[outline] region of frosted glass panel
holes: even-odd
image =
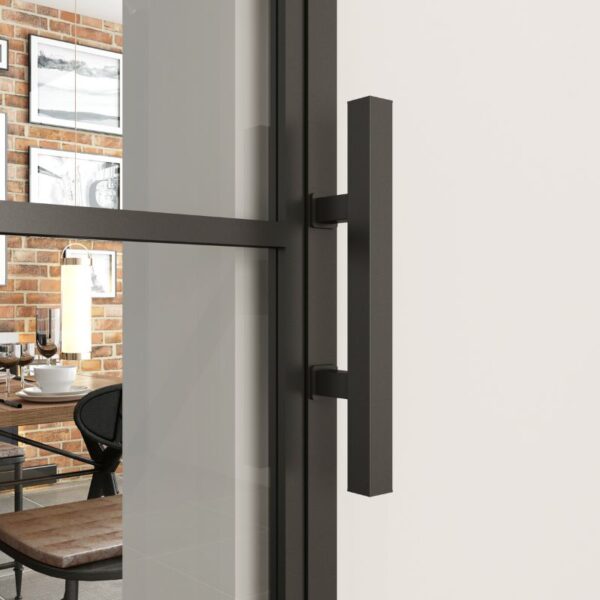
[[[125,261],[128,274],[124,324],[126,342],[124,437],[127,472],[124,493],[125,562],[123,595],[129,600],[161,600],[172,597],[206,600],[234,598],[239,600],[268,598],[268,516],[269,512],[267,318],[267,251],[140,244],[126,244]]]
[[[128,0],[124,5],[124,76],[125,176],[135,181],[135,186],[126,189],[123,206],[130,209],[256,219],[267,219],[269,110],[269,0],[204,0],[200,2],[185,0]]]

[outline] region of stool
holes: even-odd
[[[14,470],[14,480],[21,480],[23,471],[24,455],[24,449],[18,446],[4,442],[0,442],[0,467],[9,466],[13,466]],[[16,561],[0,564],[0,569],[14,568],[16,585],[16,600],[21,600],[21,593],[23,565]],[[16,485],[14,489],[14,511],[19,512],[23,510],[23,485]]]

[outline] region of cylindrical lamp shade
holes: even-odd
[[[61,289],[62,335],[61,353],[63,358],[76,360],[89,358],[91,353],[92,327],[91,267],[89,259],[65,259],[61,267]]]

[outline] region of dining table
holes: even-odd
[[[91,456],[77,454],[22,436],[15,432],[19,426],[49,424],[74,420],[74,410],[80,399],[60,402],[41,400],[51,400],[47,397],[38,396],[35,401],[28,400],[16,394],[22,387],[19,379],[11,379],[8,399],[6,393],[6,384],[0,374],[0,398],[19,403],[20,407],[0,402],[0,437],[13,442],[34,446],[40,449],[78,461],[93,468],[87,470],[67,472],[28,478],[22,483],[26,485],[51,483],[57,480],[86,475],[91,475],[90,497],[96,497],[97,489],[108,490],[112,493],[118,493],[114,474],[120,460],[120,453],[115,460],[114,452],[105,451],[96,443],[87,446]],[[88,374],[80,373],[73,384],[87,387],[91,391],[122,383],[122,378],[97,374]],[[23,480],[0,482],[0,490],[19,484]]]
[[[17,427],[23,425],[37,425],[61,422],[72,421],[74,416],[74,410],[78,400],[74,400],[66,402],[40,402],[45,399],[41,396],[36,402],[28,400],[15,395],[21,388],[20,380],[12,379],[10,386],[10,393],[7,399],[23,404],[20,409],[0,402],[0,428]],[[97,374],[87,374],[81,373],[76,377],[75,384],[88,387],[91,391],[108,386],[122,383],[122,378]],[[0,376],[0,398],[6,398],[6,385],[2,381],[2,376]]]

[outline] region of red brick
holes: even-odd
[[[15,314],[15,307],[13,306],[0,306],[0,318],[14,318]]]
[[[26,185],[24,181],[10,181],[10,179],[7,183],[7,188],[8,192],[20,193],[24,193],[25,191]]]
[[[16,309],[16,316],[19,317],[27,317],[31,318],[36,316],[36,307],[34,306],[17,306]]]
[[[12,4],[13,8],[30,12],[36,12],[36,4],[25,0],[13,0]]]
[[[60,14],[60,19],[74,23],[78,23],[80,19],[79,15],[75,14],[74,12],[66,11],[61,11]]]
[[[92,247],[96,250],[110,250],[118,252],[122,252],[123,247],[122,242],[107,241],[99,240],[95,240]]]
[[[109,31],[117,33],[122,33],[123,29],[122,24],[108,21],[104,21],[104,26],[103,26],[106,31]]]
[[[83,360],[85,361],[81,361],[81,367],[82,371],[100,371],[102,367],[101,361],[99,360]]]
[[[3,9],[2,14],[2,20],[27,25],[39,29],[47,29],[48,21],[46,18],[15,10]]]
[[[15,291],[38,291],[38,279],[15,279]]]
[[[15,29],[13,25],[11,25],[0,22],[0,35],[11,38],[14,37],[15,33]],[[0,2],[1,6],[2,2]]]
[[[103,369],[106,371],[113,371],[122,370],[122,359],[104,359],[103,362]]]
[[[24,327],[23,321],[5,320],[0,319],[0,332],[17,332],[21,331]]]
[[[13,164],[20,164],[25,165],[29,163],[28,153],[24,152],[8,152],[8,161]]]
[[[95,18],[91,17],[83,16],[81,18],[81,23],[86,26],[97,29],[103,29],[103,21],[100,19]]]
[[[111,45],[113,41],[113,36],[109,33],[86,27],[76,26],[73,31],[74,36],[79,39],[87,40],[97,42],[104,44]]]
[[[15,262],[35,262],[36,254],[35,250],[13,250],[11,253],[11,260]]]
[[[24,52],[25,54],[27,50],[27,46],[23,40],[12,39],[10,42],[10,46],[12,50],[19,52]]]
[[[39,142],[37,140],[31,141],[26,138],[15,138],[15,150],[20,151],[28,152],[30,147],[32,146],[36,147],[39,146]]]
[[[54,18],[59,18],[59,11],[56,9],[49,7],[48,7],[41,5],[37,5],[37,10],[38,14],[39,14],[47,16]]]
[[[29,248],[44,249],[50,249],[63,250],[68,242],[61,238],[32,237],[26,237],[25,240],[25,246]]]
[[[10,58],[11,64],[15,64],[23,66],[29,66],[29,56],[23,52],[18,52],[14,49],[11,49],[10,54]],[[21,41],[23,40],[18,40]]]
[[[115,330],[120,330],[122,327],[122,319],[94,319],[94,329],[98,331]]]
[[[109,346],[97,346],[92,349],[92,358],[104,358],[113,356],[113,350],[112,346],[108,345]]]
[[[46,443],[50,443],[62,441],[66,441],[70,440],[70,430],[67,428],[59,428],[50,430],[38,432],[31,436],[35,440]]]
[[[47,277],[48,270],[46,266],[41,265],[19,264],[12,264],[8,263],[8,271],[9,275],[15,276],[26,277]]]
[[[0,293],[0,304],[13,304],[11,305],[20,304],[24,304],[24,295],[19,293]]]
[[[58,251],[37,251],[37,263],[49,263],[60,264],[60,259],[61,253]]]
[[[94,135],[94,145],[109,148],[122,149],[122,138],[114,137],[106,135]]]
[[[93,332],[92,335],[92,344],[95,345],[102,344],[104,340],[104,336],[103,333],[99,332]]]
[[[123,338],[122,331],[106,331],[104,334],[104,342],[108,344],[117,343],[121,343]]]
[[[60,305],[61,299],[60,293],[27,293],[27,302],[31,304],[54,305]]]
[[[39,290],[42,292],[60,292],[60,287],[61,283],[60,280],[47,278],[48,279],[39,279]]]
[[[119,304],[120,305],[108,305],[104,307],[104,313],[106,317],[117,317],[121,318],[123,314],[123,306]]]
[[[60,33],[71,34],[72,30],[72,24],[61,21],[56,21],[51,19],[49,22],[49,30],[55,32]]]

